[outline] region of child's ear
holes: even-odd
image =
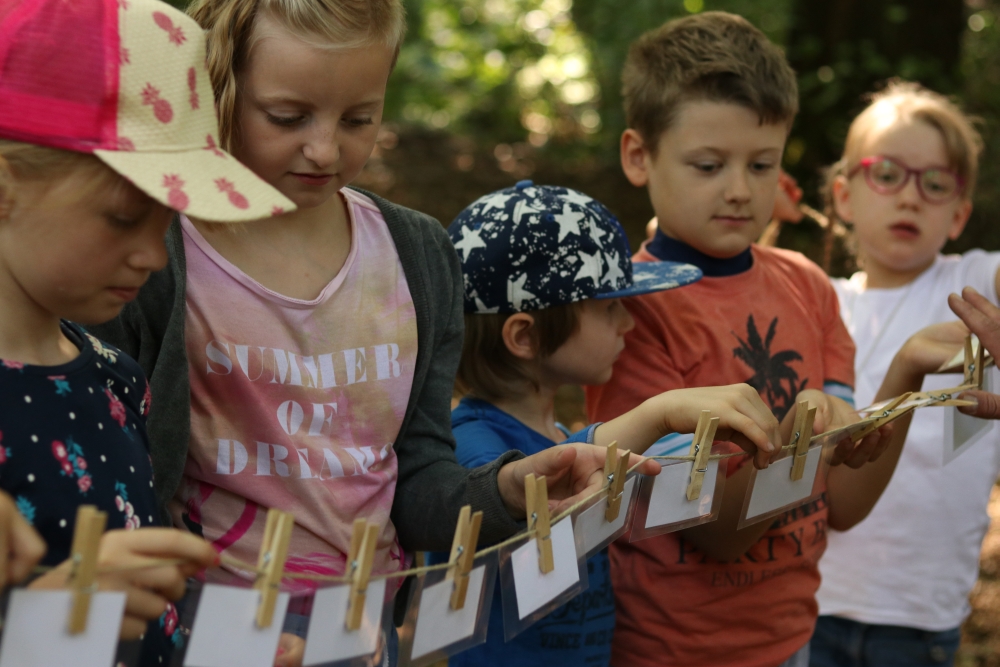
[[[952,222],[949,227],[948,236],[949,240],[956,240],[962,233],[967,223],[972,211],[973,205],[971,200],[964,198],[959,201],[959,203],[954,213]]]
[[[643,187],[647,184],[649,179],[647,161],[648,151],[645,143],[639,132],[630,128],[623,132],[620,143],[620,158],[623,171],[630,183],[637,187]]]
[[[847,180],[842,174],[835,177],[831,186],[833,206],[837,216],[844,222],[853,222],[852,217],[852,210],[849,185]]]
[[[534,319],[529,313],[515,313],[508,317],[502,328],[502,337],[505,345],[509,352],[516,358],[528,361],[534,360],[537,353],[536,336],[533,330],[534,324]]]

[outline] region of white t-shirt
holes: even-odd
[[[976,580],[981,543],[990,522],[986,509],[991,489],[1000,473],[1000,433],[995,429],[947,465],[943,465],[945,408],[925,408],[915,413],[895,474],[868,518],[847,532],[830,531],[827,550],[820,562],[822,583],[817,595],[821,615],[835,615],[870,624],[898,625],[939,632],[959,626],[971,610],[967,598]],[[896,352],[911,335],[928,325],[957,319],[947,305],[947,296],[969,284],[996,304],[995,276],[1000,265],[1000,254],[976,250],[961,256],[939,256],[932,266],[906,287],[863,290],[864,274],[832,281],[840,299],[842,317],[857,345],[855,398],[858,406],[870,405]],[[958,374],[928,376],[923,389],[954,387],[962,381]]]

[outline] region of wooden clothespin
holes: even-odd
[[[273,508],[268,510],[263,541],[260,548],[258,560],[258,575],[253,587],[261,592],[256,618],[257,628],[268,628],[272,623],[292,530],[295,518],[290,514]]]
[[[78,508],[71,550],[72,565],[68,583],[69,588],[73,591],[71,612],[67,631],[72,635],[83,633],[87,626],[91,597],[96,591],[96,574],[100,542],[107,522],[107,514],[90,505],[83,505]]]
[[[791,444],[795,446],[793,462],[790,477],[792,481],[798,481],[803,477],[807,454],[810,444],[817,407],[810,408],[807,400],[799,402],[793,429],[793,436]]]
[[[450,604],[451,609],[456,610],[463,609],[468,587],[469,577],[475,558],[475,553],[483,515],[482,511],[471,514],[471,506],[467,505],[462,507],[455,533],[449,561],[450,565],[446,578],[453,580],[454,584]]]
[[[712,418],[709,410],[703,410],[700,415],[691,448],[691,454],[694,458],[690,480],[687,490],[687,500],[692,501],[697,500],[700,496],[716,431],[720,422],[720,418]]]
[[[906,413],[896,409],[909,398],[913,392],[907,392],[897,397],[884,406],[881,412],[875,414],[870,417],[868,425],[858,431],[852,436],[852,440],[856,442],[862,439],[876,430],[883,425],[892,421]]]
[[[356,519],[353,526],[353,530],[348,561],[350,576],[350,590],[349,604],[346,622],[346,628],[351,631],[357,630],[361,627],[366,599],[366,593],[373,565],[379,530],[378,525],[373,522],[369,523],[366,519]]]
[[[528,530],[534,530],[539,554],[539,568],[542,573],[546,574],[554,570],[554,562],[551,539],[551,527],[548,503],[546,480],[544,476],[536,477],[529,473],[525,479],[526,507],[528,519]]]
[[[614,521],[619,516],[624,486],[627,474],[630,450],[624,450],[619,459],[617,449],[617,440],[608,445],[606,455],[604,473],[608,483],[607,508],[604,516],[608,522]]]
[[[984,356],[984,350],[981,341],[977,341],[976,350],[973,349],[972,337],[971,334],[965,339],[965,349],[963,370],[964,378],[963,385],[971,385],[981,390],[983,386]]]

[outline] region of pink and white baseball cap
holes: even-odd
[[[206,43],[202,29],[182,12],[158,0],[0,0],[0,138],[93,154],[158,202],[196,218],[216,222],[237,222],[264,218],[295,209],[294,204],[219,147],[213,92],[205,63]]]

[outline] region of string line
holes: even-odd
[[[954,400],[953,395],[972,388],[972,384],[953,388],[912,394],[906,400],[932,399],[932,403],[921,406],[896,407],[876,413],[861,422],[886,423],[895,417],[896,412],[907,412],[918,407],[930,407],[936,403]],[[97,574],[106,574],[180,565],[189,562],[184,559],[160,559],[132,565],[102,566],[97,567]],[[451,568],[455,564],[448,562],[391,572],[371,575],[370,580],[403,578]],[[610,479],[601,489],[579,500],[553,517],[551,523],[556,524],[598,498],[607,496],[610,485]],[[532,527],[498,543],[475,552],[474,560],[490,554],[509,546],[536,536],[537,530]],[[293,572],[283,572],[281,578],[333,583],[349,583],[353,577],[347,575],[328,575]],[[257,566],[220,552],[220,564],[257,576],[265,572]],[[626,474],[632,473],[647,460],[680,461],[695,461],[695,455],[656,455],[646,457],[628,469]],[[709,461],[748,456],[747,452],[740,451],[724,454],[713,454],[708,457]],[[33,573],[42,574],[52,571],[56,567],[38,566],[33,569]],[[796,444],[781,446],[780,451],[795,449]],[[824,437],[825,433],[813,436],[812,440]],[[866,412],[868,408],[858,412]]]

